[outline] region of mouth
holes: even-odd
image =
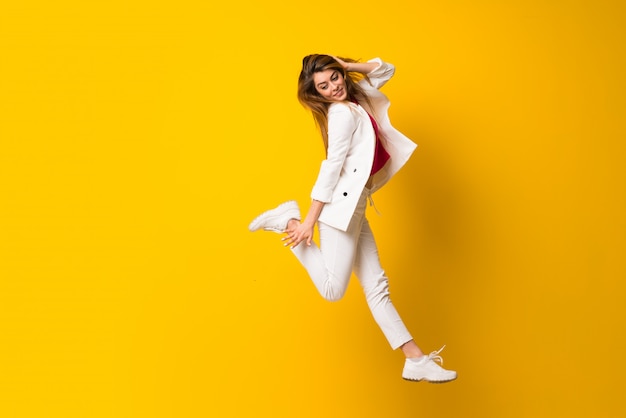
[[[338,97],[342,95],[344,90],[342,87],[341,89],[339,89],[334,95],[333,93],[333,97]]]

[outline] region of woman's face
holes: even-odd
[[[329,100],[334,101],[343,101],[347,99],[347,92],[343,75],[340,71],[333,69],[328,69],[323,71],[314,73],[313,78],[316,90],[320,95]]]

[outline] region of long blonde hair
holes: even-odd
[[[330,69],[335,70],[341,73],[345,80],[346,90],[348,98],[352,97],[361,99],[366,101],[371,109],[371,104],[367,95],[358,83],[364,77],[367,81],[367,76],[359,73],[351,72],[347,72],[340,63],[331,56],[319,54],[312,54],[303,58],[302,67],[298,81],[298,99],[303,106],[312,112],[313,117],[320,131],[326,152],[328,148],[328,110],[332,101],[325,98],[319,94],[315,87],[314,78],[314,73],[325,71]],[[357,60],[339,57],[343,61],[352,63],[357,62]]]

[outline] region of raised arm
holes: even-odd
[[[346,71],[353,72],[358,72],[364,74],[368,74],[379,66],[379,62],[346,62],[341,59],[337,57],[333,56],[334,59],[339,62]]]

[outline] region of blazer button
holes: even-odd
[[[356,167],[353,171],[354,172],[358,171],[357,170]]]
[[[347,196],[348,195],[346,191],[345,193],[344,191],[343,196]]]

